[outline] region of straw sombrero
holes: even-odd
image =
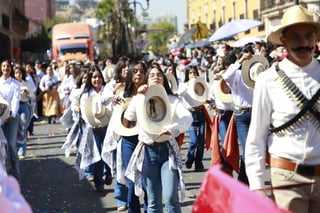
[[[252,58],[244,62],[244,63],[242,66],[242,71],[241,71],[243,82],[249,87],[253,88],[255,84],[256,79],[259,74],[269,68],[269,63],[267,59],[263,56],[259,55],[254,55]]]
[[[132,98],[124,98],[122,102],[119,104],[115,105],[113,110],[111,120],[115,127],[114,130],[115,133],[122,136],[130,136],[137,135],[138,133],[138,127],[137,122],[133,122],[129,121],[124,118],[124,114]]]
[[[139,120],[139,124],[143,130],[151,134],[157,134],[161,132],[165,126],[170,125],[172,120],[171,109],[169,99],[167,93],[162,85],[156,84],[158,85],[153,85],[149,87],[145,95],[139,95],[138,98],[137,115],[140,116]]]
[[[230,88],[227,85],[224,79],[220,78],[222,79],[214,80],[213,82],[214,92],[215,98],[225,103],[231,103],[233,100]]]
[[[314,21],[313,15],[312,14],[309,10],[305,8],[300,5],[296,5],[291,7],[285,12],[281,21],[281,25],[274,31],[270,33],[267,39],[270,42],[276,44],[282,45],[282,43],[280,39],[281,35],[285,29],[285,28],[298,24],[310,24],[314,26],[315,26],[317,34],[317,38],[320,38],[320,23]]]
[[[0,92],[0,102],[1,104],[5,104],[6,106],[6,108],[2,109],[0,109],[0,120],[2,120],[2,122],[6,121],[10,116],[10,108],[9,104],[4,98]]]
[[[176,78],[170,73],[166,73],[166,77],[168,81],[170,87],[173,93],[176,93],[178,90],[178,86]]]
[[[84,113],[87,119],[89,124],[94,127],[102,127],[107,126],[110,118],[110,112],[107,107],[101,104],[101,99],[102,99],[101,95],[97,94],[96,94],[89,96],[85,103],[85,104],[82,110],[82,113]]]
[[[193,78],[188,81],[188,87],[187,92],[190,96],[191,98],[200,102],[204,102],[207,100],[208,96],[208,88],[207,84],[204,80],[203,78],[199,77],[195,78]]]

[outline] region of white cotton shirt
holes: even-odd
[[[174,122],[171,124],[165,127],[172,135],[164,135],[160,136],[152,134],[147,133],[146,131],[142,129],[141,125],[139,125],[139,129],[139,134],[138,139],[146,144],[151,144],[155,142],[161,142],[168,141],[170,137],[176,137],[180,134],[186,132],[188,128],[192,122],[192,116],[190,112],[185,108],[178,97],[171,95],[168,96],[171,108],[174,112]],[[124,115],[125,118],[130,121],[137,121],[139,123],[139,114],[137,117],[137,113],[136,107],[139,99],[138,95],[132,97],[132,99]]]
[[[233,64],[231,64],[223,75],[223,78],[226,82],[231,91],[233,99],[235,106],[238,106],[248,108],[252,106],[253,93],[253,89],[247,86],[243,81],[240,68],[241,66],[238,61]]]
[[[18,112],[20,104],[21,95],[20,94],[20,83],[15,79],[11,77],[5,80],[5,79],[1,77],[0,80],[0,91],[3,96],[8,101],[11,111],[11,117],[15,117]]]
[[[275,66],[264,72],[259,74],[255,85],[253,103],[251,122],[247,138],[245,155],[246,171],[249,179],[250,187],[252,190],[263,188],[265,171],[265,154],[266,146],[268,146],[268,150],[271,156],[285,158],[294,162],[309,165],[320,165],[320,130],[308,120],[301,125],[296,126],[293,131],[283,136],[278,136],[269,132],[270,123],[275,127],[277,127],[285,123],[296,115],[300,110],[292,99],[290,99],[279,82],[274,80],[280,76],[275,72]],[[301,68],[291,62],[286,58],[278,65],[297,86],[307,99],[311,99],[320,87],[320,63],[314,59],[309,65]],[[320,106],[317,105],[318,112],[320,110]]]

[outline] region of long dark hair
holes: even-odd
[[[76,88],[80,88],[82,84],[82,80],[85,75],[89,75],[88,74],[89,67],[87,66],[82,66],[80,69],[80,74],[76,77],[75,81],[76,85]]]
[[[84,88],[83,93],[88,92],[92,87],[92,85],[91,80],[94,72],[97,71],[100,73],[102,80],[102,85],[104,86],[106,84],[103,77],[102,73],[98,66],[94,65],[93,65],[89,67],[88,71],[88,75],[86,83]]]
[[[144,74],[146,74],[147,70],[146,65],[142,62],[144,61],[134,61],[130,63],[126,78],[124,92],[123,96],[125,97],[123,98],[130,97],[131,97],[136,94],[133,94],[134,90],[134,83],[132,82],[132,78],[134,74],[135,70],[135,66],[140,64],[143,70]]]
[[[152,69],[156,69],[162,73],[163,75],[163,85],[165,89],[167,94],[170,95],[175,95],[172,91],[169,84],[165,74],[162,69],[158,66],[153,66],[151,67],[150,67],[146,74],[145,83],[147,84],[149,77],[149,75]]]
[[[197,66],[188,66],[185,71],[185,78],[184,82],[188,82],[189,80],[189,74],[191,70],[195,70],[197,75],[198,76],[199,76],[199,72],[198,71]]]
[[[128,59],[121,59],[123,60],[119,60],[118,63],[117,62],[114,72],[115,70],[114,81],[115,79],[116,83],[120,83],[126,80],[124,79],[122,79],[121,72],[122,74],[122,69],[126,67],[128,65],[126,64]]]
[[[19,66],[15,66],[13,72],[12,72],[14,76],[15,80],[16,79],[14,74],[16,70],[19,70],[21,72],[22,76],[22,80],[25,81],[26,81],[26,72],[24,68],[24,66],[23,68],[20,64]]]

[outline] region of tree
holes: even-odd
[[[170,38],[175,34],[176,30],[175,26],[168,22],[160,22],[162,23],[155,24],[152,26],[150,30],[148,30],[148,39],[150,43],[151,47],[151,51],[155,53],[159,53],[161,55],[168,53],[168,49],[167,45]]]
[[[96,18],[100,19],[105,20],[107,19],[110,12],[113,9],[114,5],[114,0],[102,0],[97,6],[95,9],[95,12]]]

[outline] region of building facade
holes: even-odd
[[[187,18],[188,22],[186,25],[186,31],[193,24],[200,20],[202,23],[203,21],[213,34],[218,28],[232,20],[243,19],[252,19],[262,21],[263,25],[252,29],[243,33],[239,33],[236,37],[239,38],[246,36],[255,36],[263,38],[266,38],[269,33],[280,25],[282,16],[286,9],[296,4],[302,5],[309,9],[314,15],[316,20],[319,20],[320,10],[320,0],[186,0],[187,4]]]
[[[187,13],[188,27],[200,20],[202,22],[206,24],[211,33],[215,32],[218,28],[232,20],[245,19],[253,19],[263,21],[263,18],[260,11],[260,0],[187,0]],[[244,36],[251,36],[253,35],[258,36],[262,36],[265,34],[264,29],[264,25],[259,27],[240,34],[237,36],[240,38]]]
[[[48,19],[52,19],[55,15],[55,1],[53,0],[45,0],[47,1],[39,0],[24,0],[25,2],[25,15],[30,19],[42,23],[46,20]]]
[[[0,0],[0,32],[0,61],[7,60],[11,60],[19,62],[21,49],[20,48],[20,42],[25,36],[28,30],[29,20],[24,14],[24,1],[18,0]]]

